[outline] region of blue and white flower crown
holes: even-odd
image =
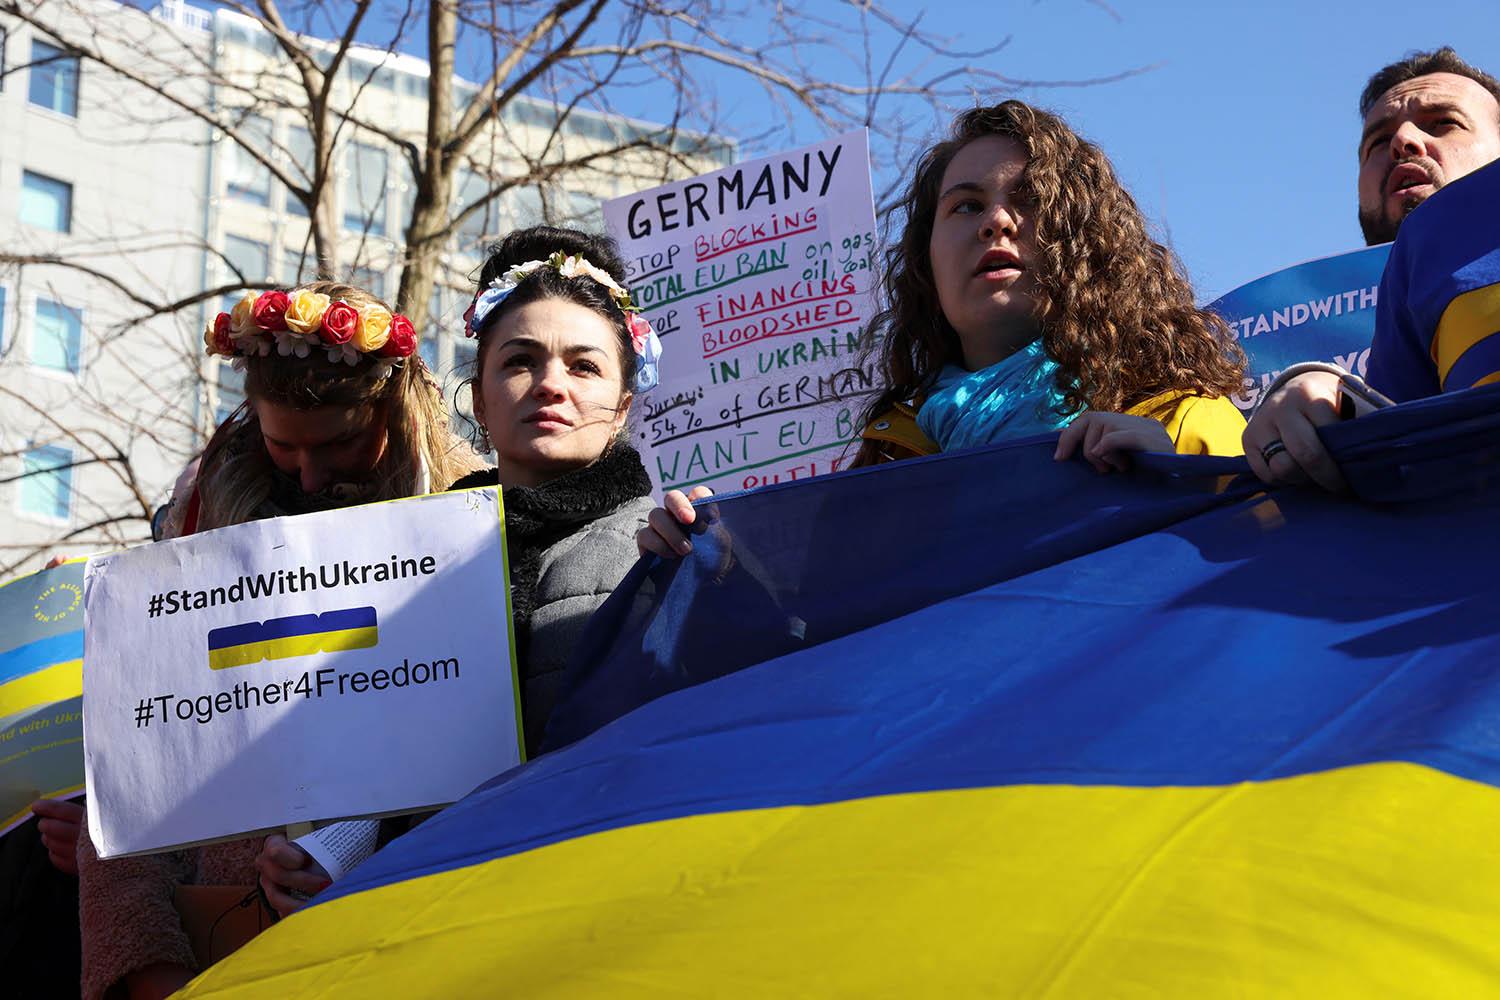
[[[659,365],[662,349],[657,333],[638,307],[632,304],[630,294],[606,272],[583,257],[558,251],[544,260],[531,260],[513,266],[480,291],[465,314],[465,337],[477,337],[487,317],[532,273],[544,267],[554,268],[564,279],[589,278],[606,288],[611,299],[624,315],[638,363],[632,391],[640,394],[659,384]]]

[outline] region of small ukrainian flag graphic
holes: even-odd
[[[215,670],[244,666],[265,660],[282,659],[318,653],[371,648],[378,644],[377,617],[374,607],[362,607],[323,613],[291,616],[212,629],[207,637],[209,667]]]

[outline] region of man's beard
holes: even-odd
[[[1374,212],[1359,211],[1358,219],[1367,247],[1394,241],[1403,221],[1425,198],[1411,198],[1403,199],[1398,215],[1393,219],[1385,215],[1386,198],[1382,197],[1380,208]],[[1413,157],[1392,163],[1380,187],[1383,193],[1390,175],[1395,169],[1405,164],[1414,163],[1423,167],[1435,192],[1443,186],[1445,179],[1437,163],[1426,157]]]
[[[1400,218],[1392,220],[1386,216],[1383,209],[1372,213],[1358,212],[1359,222],[1367,247],[1394,241],[1402,221],[1416,205],[1412,204],[1403,208]]]

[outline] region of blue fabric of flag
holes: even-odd
[[[497,778],[363,865],[328,898],[617,826],[703,813],[946,788],[1043,783],[1131,785],[1207,785],[1282,777],[1377,761],[1414,761],[1489,785],[1500,783],[1500,643],[1492,614],[1500,588],[1489,567],[1500,553],[1496,516],[1500,386],[1394,408],[1324,432],[1359,496],[1342,499],[1303,489],[1266,492],[1235,460],[1148,455],[1131,477],[1100,477],[1080,463],[1052,463],[1047,439],[865,470],[718,499],[689,559],[638,564],[595,622],[547,736],[556,751]]]
[[[544,750],[566,745],[653,697],[873,625],[943,599],[1055,565],[1244,501],[1262,490],[1241,458],[1142,455],[1131,478],[1101,479],[1082,463],[1053,463],[1051,435],[994,446],[975,455],[942,455],[816,480],[816,487],[787,484],[701,503],[693,557],[680,562],[638,564],[596,617],[582,643],[564,696],[552,717]],[[1488,482],[1500,437],[1499,386],[1427,400],[1380,415],[1324,429],[1358,497],[1370,503],[1408,503],[1469,493]]]
[[[1500,277],[1500,163],[1494,163],[1447,185],[1420,206],[1401,227],[1381,283],[1375,331],[1367,377],[1370,384],[1399,403],[1480,384],[1500,377]]]
[[[619,995],[1480,996],[1500,977],[1500,852],[1492,833],[1500,823],[1500,582],[1489,569],[1500,554],[1500,386],[1399,406],[1323,432],[1356,496],[1261,487],[1238,460],[1142,455],[1130,476],[1098,476],[1081,463],[1053,463],[1049,438],[924,459],[716,499],[688,559],[641,563],[607,603],[569,672],[546,754],[493,779],[390,844],[295,915],[206,972],[184,995],[239,1000],[273,991],[328,1000],[383,992],[479,996],[498,982],[526,995]]]

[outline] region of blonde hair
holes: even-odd
[[[419,354],[413,354],[388,375],[364,359],[352,367],[340,361],[330,362],[316,353],[307,358],[273,355],[246,358],[245,401],[217,430],[204,450],[196,480],[199,499],[198,531],[253,520],[270,495],[274,467],[265,448],[253,401],[262,400],[304,411],[323,406],[382,409],[387,437],[386,447],[370,478],[374,489],[368,500],[398,499],[419,493],[425,482],[439,490],[484,465],[471,447],[451,431],[441,391]],[[299,286],[349,303],[357,309],[370,304],[386,305],[368,292],[345,284],[322,281]]]

